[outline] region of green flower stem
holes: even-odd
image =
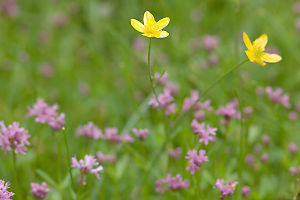
[[[293,196],[293,200],[297,200],[298,192],[299,179],[297,175],[295,178],[295,187]]]
[[[70,159],[71,159],[69,151],[68,143],[65,129],[63,127],[63,133],[65,146],[66,150],[67,158],[67,165],[69,166],[67,166],[69,173],[71,181],[71,186],[73,190],[75,189],[74,185],[72,172],[71,168],[71,164]]]
[[[20,192],[18,178],[18,175],[16,165],[16,155],[14,151],[14,149],[12,149],[12,157],[13,167],[15,183],[14,183],[16,190],[16,192],[15,193],[19,195],[16,195],[18,200],[19,199],[21,198],[19,197],[23,195]]]

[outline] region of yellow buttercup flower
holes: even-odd
[[[133,19],[131,19],[131,24],[133,28],[142,33],[144,33],[141,35],[151,38],[151,37],[160,38],[164,38],[168,36],[169,34],[168,32],[164,31],[161,30],[168,25],[170,20],[168,17],[162,19],[157,22],[155,20],[154,16],[148,11],[147,10],[144,14],[144,19],[143,17],[144,24],[143,24],[137,20]]]
[[[251,62],[255,62],[263,66],[267,65],[266,64],[265,62],[270,63],[274,63],[278,62],[282,59],[280,55],[274,54],[265,53],[265,47],[268,41],[268,38],[266,34],[264,34],[254,41],[253,44],[251,42],[247,34],[244,31],[243,35],[243,39],[245,44],[248,49],[245,52],[247,56]]]

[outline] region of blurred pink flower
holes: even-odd
[[[192,90],[189,98],[185,98],[183,103],[182,110],[182,111],[186,111],[190,109],[193,105],[194,106],[199,98],[198,91],[194,90]]]
[[[269,160],[269,155],[266,153],[264,153],[261,157],[262,162],[265,163]]]
[[[28,148],[24,145],[30,145],[29,141],[28,143],[28,139],[30,136],[27,130],[23,128],[20,128],[18,122],[14,122],[10,125],[7,128],[2,120],[0,123],[1,128],[0,133],[0,145],[2,150],[5,151],[14,151],[15,154],[21,153],[24,154],[27,149]]]
[[[290,145],[288,146],[290,153],[294,154],[297,153],[298,149],[297,145],[295,144],[297,143],[292,142],[288,144]]]
[[[281,88],[278,88],[275,90],[269,86],[265,88],[265,90],[271,100],[276,103],[281,103],[284,107],[289,108],[290,108],[289,97],[287,94],[283,95],[282,92],[283,92]]]
[[[235,118],[240,119],[241,116],[239,111],[238,110],[238,104],[239,106],[237,99],[234,99],[234,100],[230,102],[224,106],[220,106],[218,110],[216,112],[217,115],[219,115],[223,116],[225,121],[225,125],[229,125],[228,124],[230,120]]]
[[[125,133],[126,134],[119,135],[118,133],[118,129],[116,128],[106,128],[105,131],[105,136],[104,134],[103,138],[113,142],[127,142],[132,143],[134,140],[133,139],[130,135]]]
[[[19,8],[16,2],[16,0],[4,0],[1,4],[1,11],[7,15],[11,17],[14,17],[18,15],[19,13]]]
[[[203,37],[203,43],[207,51],[212,51],[216,49],[219,45],[219,38],[216,36],[211,35],[207,35]]]
[[[255,157],[251,154],[247,154],[245,158],[245,161],[248,165],[253,166],[255,161]]]
[[[45,63],[41,65],[40,68],[40,74],[44,77],[49,78],[53,76],[53,66],[47,63]]]
[[[96,155],[96,157],[100,164],[101,163],[107,162],[111,163],[114,163],[116,161],[116,157],[113,155],[106,155],[101,152],[98,152]]]
[[[265,146],[269,147],[271,143],[271,139],[270,138],[268,135],[263,135],[263,138],[262,139]]]
[[[190,184],[188,180],[183,180],[180,174],[178,174],[174,177],[171,177],[171,176],[169,173],[168,176],[164,179],[157,180],[155,183],[156,187],[155,191],[158,193],[162,193],[161,194],[165,192],[167,187],[171,190],[174,191],[178,191],[184,189],[190,185],[188,184]]]
[[[191,124],[191,126],[193,130],[194,133],[198,134],[200,138],[199,140],[200,144],[202,142],[206,145],[208,145],[209,140],[210,141],[214,142],[214,138],[211,136],[215,136],[216,134],[217,128],[211,128],[208,124],[205,129],[205,125],[204,123],[200,123],[200,124],[195,120],[193,120]]]
[[[147,129],[139,129],[139,130],[135,128],[134,129],[133,127],[132,132],[136,137],[142,141],[144,141],[149,133],[149,130]]]
[[[180,158],[182,151],[183,150],[179,147],[178,147],[174,149],[169,149],[168,153],[170,154],[168,155],[174,159],[176,159]]]
[[[242,193],[243,197],[247,198],[249,195],[251,191],[251,188],[248,186],[243,186],[242,189]]]
[[[82,136],[88,139],[98,139],[102,137],[103,137],[102,131],[92,122],[88,122],[86,125],[80,126],[77,128],[75,135],[78,136]]]
[[[236,185],[239,183],[237,182],[232,182],[229,180],[227,185],[224,185],[224,180],[222,179],[217,179],[217,181],[214,187],[218,189],[221,193],[220,198],[222,199],[226,196],[232,195],[234,193]]]
[[[197,150],[189,150],[188,152],[188,156],[184,157],[187,159],[189,159],[189,164],[187,168],[185,168],[191,172],[191,174],[192,174],[196,173],[194,172],[200,170],[200,166],[201,166],[203,162],[208,162],[208,158],[209,157],[205,156],[206,151],[201,149],[199,150],[199,154],[198,156]]]
[[[218,65],[219,61],[219,59],[217,55],[215,54],[211,54],[209,58],[209,62],[210,66],[214,66]]]
[[[46,197],[50,190],[49,189],[46,183],[47,182],[42,182],[42,184],[40,185],[37,183],[31,183],[31,192],[33,195],[34,196],[39,199],[44,199]]]
[[[155,76],[154,77],[158,84],[161,85],[165,85],[167,83],[168,73],[166,72],[163,74],[155,73]]]
[[[299,116],[298,112],[294,111],[291,111],[288,116],[290,120],[294,121],[298,120]]]

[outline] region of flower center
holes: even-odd
[[[256,58],[258,58],[262,56],[264,49],[260,47],[255,47],[254,50],[254,54]]]
[[[154,33],[159,30],[158,29],[158,28],[156,24],[151,24],[149,25],[145,25],[144,28],[145,33],[150,33],[148,34]]]

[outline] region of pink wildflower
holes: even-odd
[[[42,182],[42,184],[40,185],[37,183],[31,183],[31,191],[34,197],[35,196],[36,198],[43,199],[46,197],[50,190],[49,189],[47,186],[46,182]]]
[[[158,96],[158,103],[157,101],[155,97],[154,97],[150,100],[149,105],[150,105],[154,108],[159,108],[160,106],[167,111],[166,112],[167,115],[171,113],[175,112],[175,104],[171,104],[171,103],[174,99],[174,98],[169,90],[165,89],[163,93],[159,95]]]
[[[204,150],[199,150],[199,156],[196,150],[189,150],[188,152],[188,156],[184,157],[187,159],[189,159],[189,165],[186,169],[190,171],[192,175],[193,174],[196,173],[194,172],[200,170],[200,166],[201,166],[203,162],[208,162],[208,158],[209,157],[205,156],[206,151]]]
[[[167,187],[169,187],[167,188],[173,191],[176,191],[184,189],[190,185],[188,184],[190,184],[188,180],[182,180],[182,178],[180,174],[178,174],[174,177],[171,177],[171,176],[169,173],[168,176],[164,179],[157,180],[155,183],[156,187],[155,191],[158,193],[162,193],[161,194],[165,192]]]
[[[17,122],[15,122],[7,127],[5,125],[3,121],[1,121],[0,124],[1,128],[0,133],[0,145],[2,150],[5,151],[9,151],[13,150],[15,154],[20,153],[25,154],[25,152],[27,149],[28,148],[24,146],[26,145],[30,145],[29,141],[28,143],[28,139],[30,136],[27,130],[19,127],[19,123]]]
[[[217,179],[217,181],[215,185],[215,189],[216,187],[221,193],[220,197],[221,199],[225,197],[226,196],[232,195],[234,193],[236,185],[239,183],[237,182],[232,182],[229,180],[227,185],[224,185],[224,180],[222,179]]]
[[[11,17],[14,17],[18,15],[19,13],[19,8],[16,2],[16,0],[6,0],[1,3],[1,11],[7,15]]]
[[[253,166],[255,162],[255,157],[251,154],[247,154],[245,158],[245,161],[248,165]]]
[[[265,163],[269,160],[269,155],[266,153],[264,153],[261,157],[262,162]]]
[[[154,77],[158,84],[161,85],[165,85],[167,83],[168,73],[166,72],[162,75],[158,73],[157,74],[156,72]]]
[[[103,138],[113,142],[130,142],[130,143],[134,141],[132,137],[128,134],[124,134],[120,135],[118,133],[118,129],[116,128],[106,128],[105,131],[105,136],[103,136]]]
[[[3,200],[11,200],[10,198],[15,194],[12,192],[7,191],[7,190],[9,187],[8,183],[6,183],[2,180],[0,180],[0,199]]]
[[[114,163],[116,161],[116,157],[113,155],[106,155],[101,152],[98,152],[96,155],[97,160],[98,158],[99,163],[109,162],[110,163]]]
[[[176,159],[180,158],[182,151],[183,150],[179,147],[178,147],[174,149],[169,149],[168,153],[170,154],[168,155],[174,159]]]
[[[59,108],[58,107],[56,104],[52,106],[50,106],[44,102],[45,101],[41,98],[39,98],[38,97],[36,105],[35,103],[32,108],[28,107],[29,113],[28,111],[27,117],[36,116],[35,121],[37,122],[44,123],[49,122],[52,118],[57,116],[57,112],[55,111]]]
[[[242,189],[242,193],[243,197],[247,198],[249,195],[251,191],[251,188],[248,186],[243,186]]]
[[[85,155],[85,156],[84,160],[81,160],[77,161],[76,157],[73,157],[72,160],[72,168],[77,168],[79,169],[81,173],[81,177],[79,180],[80,183],[84,185],[85,183],[85,179],[87,174],[90,173],[94,174],[97,178],[98,179],[100,179],[99,172],[103,170],[103,167],[97,162],[95,157],[90,155]],[[94,168],[95,167],[97,168]]]
[[[265,146],[269,147],[271,143],[271,139],[270,138],[268,135],[263,135],[263,138],[262,139]]]
[[[132,131],[133,134],[138,138],[143,141],[144,141],[149,133],[149,130],[147,129],[141,129],[139,130],[135,128],[133,128]]]
[[[211,35],[207,35],[203,37],[203,43],[207,51],[212,51],[218,47],[219,43],[219,38],[216,36]]]
[[[275,90],[269,86],[265,88],[265,90],[271,100],[276,103],[281,103],[284,107],[289,108],[290,108],[289,97],[288,95],[282,95],[282,91],[283,92],[281,88],[278,88]]]
[[[48,125],[55,131],[63,129],[63,128],[65,124],[65,115],[66,114],[62,113],[57,116],[52,118],[48,121]]]
[[[196,120],[193,120],[191,126],[194,132],[195,133],[199,134],[200,138],[199,140],[200,144],[202,142],[206,145],[208,145],[208,142],[211,141],[213,142],[214,141],[214,137],[210,136],[212,135],[215,136],[216,134],[217,128],[212,128],[208,125],[206,126],[206,130],[205,128],[205,124],[203,123],[199,124]]]
[[[76,131],[75,135],[78,136],[82,136],[88,139],[100,139],[98,138],[103,137],[102,132],[93,122],[88,122],[87,124],[83,126],[79,126]]]
[[[290,153],[295,154],[298,150],[298,148],[296,144],[292,142],[290,143],[289,144],[289,148],[288,146]]]
[[[182,110],[183,111],[185,111],[191,108],[197,101],[199,97],[198,92],[199,91],[194,90],[192,91],[191,92],[191,96],[189,98],[185,98],[183,103]]]

